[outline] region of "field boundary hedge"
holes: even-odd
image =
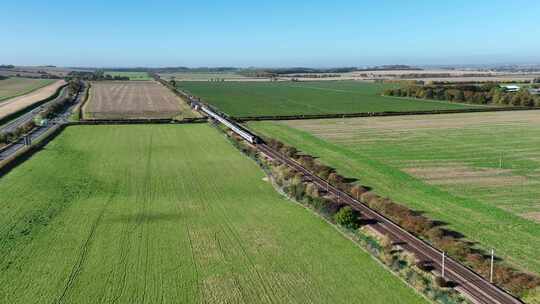
[[[185,118],[181,120],[167,119],[117,119],[113,120],[105,119],[84,119],[77,121],[70,122],[67,124],[74,125],[112,125],[135,124],[179,124],[202,123],[207,123],[207,117],[203,117],[201,118]]]
[[[315,114],[293,115],[258,116],[249,116],[231,117],[239,122],[274,120],[298,120],[321,119],[351,118],[360,117],[370,117],[393,116],[422,115],[449,114],[467,113],[490,112],[517,111],[540,110],[540,107],[523,107],[520,106],[516,107],[494,107],[462,109],[435,110],[415,111],[396,111],[374,112],[345,113],[329,114]]]
[[[44,99],[30,105],[10,114],[1,119],[0,120],[0,125],[7,123],[12,120],[27,112],[32,110],[42,105],[47,102],[51,101],[59,96],[61,91],[68,86],[67,82],[66,84],[60,87],[56,90],[54,94]]]
[[[74,111],[74,112],[77,111],[79,120],[83,119],[84,111],[84,107],[89,99],[90,93],[90,91],[92,84],[91,82],[85,82],[86,86],[84,93],[85,94],[83,100],[77,107]]]

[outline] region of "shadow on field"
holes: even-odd
[[[131,215],[123,215],[111,218],[107,221],[117,223],[135,223],[137,224],[147,222],[158,222],[162,221],[175,222],[181,220],[184,216],[178,213],[172,213],[150,212],[143,213],[139,213]]]

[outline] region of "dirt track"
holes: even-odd
[[[47,86],[32,92],[28,94],[16,97],[5,101],[0,104],[0,119],[12,114],[36,103],[54,94],[58,88],[65,84],[65,80],[60,80]]]

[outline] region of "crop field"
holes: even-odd
[[[41,79],[21,78],[13,77],[4,80],[0,80],[0,102],[7,99],[26,94],[45,86],[51,84],[56,80],[48,79]]]
[[[486,249],[494,248],[497,254],[530,271],[540,273],[540,187],[540,111],[508,112],[413,116],[275,122],[255,122],[248,124],[259,132],[282,140],[306,152],[320,157],[322,161],[336,168],[346,176],[359,178],[360,183],[373,187],[375,191],[418,210],[426,212],[429,217],[448,223],[449,227],[464,234],[469,239],[480,242],[480,246]]]
[[[380,94],[384,89],[397,86],[393,84],[383,84],[353,81],[321,81],[317,82],[178,82],[177,86],[181,89],[186,90],[215,106],[229,115],[238,117],[247,116],[320,114],[396,111],[411,111],[449,109],[460,109],[474,107],[470,105],[455,104],[444,102],[397,98],[381,96]]]
[[[10,115],[11,115],[27,108],[49,97],[54,95],[59,88],[67,83],[63,80],[57,80],[51,84],[45,86],[41,88],[36,89],[26,94],[11,98],[0,103],[0,120],[4,119]]]
[[[112,77],[116,76],[129,77],[129,80],[135,81],[148,80],[152,80],[152,79],[147,72],[134,72],[114,71],[105,71],[104,75],[111,75]]]
[[[206,125],[73,126],[68,128],[42,151],[0,179],[0,298],[6,303],[324,303],[350,303],[352,299],[370,299],[370,303],[425,303],[423,299],[332,227],[306,209],[285,199],[273,189],[255,163],[240,153],[219,133]],[[241,172],[232,178],[230,172]]]
[[[110,82],[94,82],[91,87],[89,100],[85,105],[83,110],[85,119],[125,119],[148,118],[179,118],[198,117],[185,102],[159,83],[152,81],[143,82],[119,81],[112,81]]]

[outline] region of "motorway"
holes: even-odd
[[[79,93],[85,91],[83,86],[75,98],[75,102],[70,105],[66,110],[52,119],[44,126],[39,126],[33,129],[28,135],[33,142],[38,139],[45,133],[50,130],[68,122],[68,119],[74,107],[80,102],[83,95]],[[43,105],[25,114],[1,127],[0,131],[9,130],[8,128],[15,128],[33,119],[36,114],[50,103],[59,99],[54,99],[54,100]],[[7,146],[0,149],[0,161],[9,158],[26,147],[24,142],[24,138],[22,138]],[[57,98],[59,98],[67,96],[67,88],[64,88],[61,93]]]
[[[16,118],[1,126],[0,127],[0,132],[12,132],[20,126],[30,121],[41,111],[47,107],[54,102],[66,97],[67,97],[68,93],[67,86],[63,87],[58,96],[55,98],[47,102]]]
[[[277,160],[302,173],[323,191],[328,191],[328,193],[340,198],[340,201],[349,205],[360,213],[364,218],[372,220],[375,224],[371,225],[373,229],[380,233],[388,236],[395,244],[399,244],[404,250],[413,253],[418,260],[431,262],[431,264],[437,272],[442,273],[442,252],[406,231],[402,228],[390,220],[344,192],[334,187],[308,170],[292,159],[274,150],[265,144],[257,144],[256,147],[263,153],[272,159]],[[468,268],[453,259],[445,257],[445,279],[453,282],[459,285],[455,288],[469,298],[472,302],[482,304],[517,304],[522,302],[483,278]]]

